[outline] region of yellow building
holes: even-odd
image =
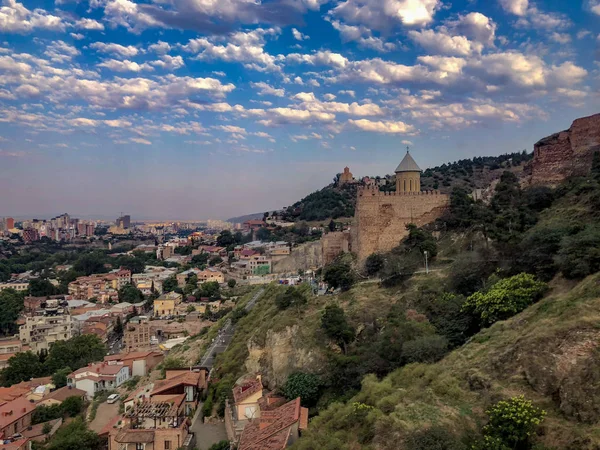
[[[154,301],[154,305],[153,305],[155,317],[163,316],[176,315],[176,308],[182,301],[182,295],[175,292],[170,292],[162,295]]]

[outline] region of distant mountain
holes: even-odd
[[[236,223],[242,223],[249,220],[255,220],[262,219],[264,215],[264,212],[259,212],[261,213],[256,213],[240,216],[227,219],[227,222]]]

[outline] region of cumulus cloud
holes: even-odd
[[[3,0],[0,10],[0,31],[7,33],[20,33],[22,34],[29,33],[36,29],[44,29],[54,31],[65,31],[66,25],[60,17],[53,15],[42,9],[35,9],[32,11],[26,8],[23,4],[13,0]]]
[[[338,102],[330,101],[325,102],[321,101],[315,97],[314,93],[310,92],[302,92],[293,96],[293,99],[299,101],[298,107],[301,109],[317,112],[340,113],[357,116],[376,116],[383,115],[383,111],[377,104],[371,103],[359,104],[355,102],[350,104]]]
[[[324,122],[325,123],[334,121],[335,115],[330,113],[302,110],[291,108],[281,107],[267,110],[261,110],[257,114],[266,118],[258,120],[258,123],[267,126],[274,126],[288,124],[304,124]]]
[[[150,65],[161,68],[165,70],[177,70],[185,65],[183,58],[179,55],[175,56],[166,55],[162,55],[159,60],[149,62]]]
[[[342,2],[331,11],[331,14],[336,17],[343,18],[347,23],[356,24],[361,24],[375,30],[388,30],[398,25],[413,26],[424,26],[432,22],[435,12],[441,7],[441,0],[347,0]]]
[[[96,42],[91,44],[90,43],[90,48],[97,50],[99,52],[107,54],[111,54],[122,57],[129,58],[137,55],[139,51],[135,46],[125,46],[114,43],[110,43]]]
[[[130,141],[136,143],[144,145],[152,145],[152,142],[146,139],[142,138],[138,138],[134,137],[135,138],[130,138]]]
[[[402,134],[413,133],[415,129],[412,125],[409,125],[401,121],[373,121],[365,119],[354,120],[350,119],[348,123],[361,130],[366,131],[383,133],[394,134]]]
[[[148,45],[148,50],[154,52],[158,54],[164,54],[168,53],[171,49],[171,45],[169,43],[162,41],[158,41],[158,42],[149,46]]]
[[[446,22],[447,26],[458,33],[465,36],[470,39],[488,46],[493,46],[497,27],[496,23],[488,17],[478,12],[472,12],[465,15],[459,15],[456,20],[451,20]]]
[[[109,59],[98,64],[98,67],[102,67],[116,72],[140,72],[146,70],[153,70],[152,66],[147,63],[139,64],[135,62],[128,60],[123,60]]]
[[[469,41],[465,36],[450,36],[445,29],[435,31],[430,29],[428,30],[417,31],[413,30],[409,31],[409,37],[415,42],[421,46],[427,51],[437,54],[441,54],[463,56],[467,56],[474,52],[480,53],[483,46],[479,43]]]
[[[272,87],[268,83],[262,82],[251,82],[250,85],[255,89],[259,90],[259,95],[271,95],[279,97],[283,97],[285,94],[285,90]]]
[[[339,31],[342,42],[348,42],[353,41],[357,42],[358,46],[364,48],[369,48],[381,52],[385,52],[393,50],[397,47],[395,44],[389,42],[385,42],[380,38],[372,36],[372,31],[367,27],[363,25],[350,25],[344,24],[337,20],[329,20],[336,31]]]
[[[305,34],[304,34],[295,28],[292,28],[292,33],[295,40],[301,41],[311,39]]]
[[[275,28],[266,29],[258,28],[258,29],[246,32],[238,32],[232,33],[227,36],[214,36],[210,38],[201,38],[191,39],[187,44],[183,46],[184,50],[196,54],[196,59],[203,60],[220,60],[228,62],[238,62],[243,64],[247,68],[264,71],[279,71],[280,69],[277,65],[277,58],[265,52],[264,48],[267,36],[274,36],[279,34],[280,30]]]
[[[528,0],[499,0],[500,4],[505,11],[514,15],[520,16],[524,16],[526,13],[528,8],[529,2]]]
[[[93,19],[85,18],[84,18],[77,20],[74,24],[76,28],[80,29],[91,30],[97,30],[101,31],[105,29],[104,25],[101,23]]]
[[[588,0],[586,4],[586,7],[593,13],[600,15],[600,0]]]

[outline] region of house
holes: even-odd
[[[213,246],[209,246],[205,245],[198,247],[201,249],[203,253],[207,253],[212,257],[218,256],[222,257],[226,257],[227,255],[227,251],[225,247]]]
[[[154,317],[164,316],[175,315],[176,308],[182,301],[183,296],[181,294],[174,292],[169,292],[171,293],[164,294],[157,298],[154,302]]]
[[[200,395],[207,387],[207,379],[208,371],[204,368],[198,368],[197,372],[189,369],[168,369],[166,372],[166,379],[155,382],[154,387],[150,395],[151,398],[160,395],[176,395],[185,394],[185,415],[189,414],[197,408]]]
[[[65,400],[70,397],[76,397],[85,398],[87,393],[83,390],[75,388],[71,386],[65,386],[63,387],[51,392],[38,403],[39,406],[50,406],[60,404]]]
[[[63,422],[63,418],[58,418],[47,422],[41,423],[28,427],[28,429],[22,431],[23,438],[27,438],[31,441],[43,443],[49,436],[53,436]],[[44,428],[48,423],[51,428],[49,433],[44,433]],[[4,447],[0,447],[1,450]]]
[[[62,340],[67,340],[73,337],[73,326],[72,319],[67,307],[67,302],[63,300],[49,300],[40,304],[40,308],[35,311],[33,316],[26,316],[24,324],[19,327],[19,337],[22,343],[29,345],[32,351],[37,352],[44,350],[48,350],[53,343]]]
[[[259,400],[263,397],[263,387],[261,377],[261,375],[257,375],[255,378],[242,382],[239,386],[234,387],[233,392],[235,412],[237,420],[248,420],[256,418],[260,416]]]
[[[8,366],[8,360],[17,353],[23,351],[23,346],[21,342],[18,338],[18,336],[12,338],[4,339],[0,340],[0,370]]]
[[[31,425],[31,417],[36,405],[24,397],[18,397],[13,400],[5,402],[0,405],[0,439],[7,438],[27,428]]]
[[[0,450],[31,450],[32,448],[31,440],[25,436],[20,438],[4,440],[4,444],[0,444]]]
[[[134,323],[131,321],[124,327],[123,348],[128,352],[144,350],[148,350],[157,345],[158,341],[154,343],[152,338],[154,337],[153,331],[151,325],[146,321],[141,321],[138,323]]]
[[[115,426],[109,430],[108,450],[167,450],[192,449],[195,445],[194,434],[189,431],[189,420],[185,411],[185,394],[176,394],[174,395],[157,395],[152,398],[143,400],[135,403],[125,411],[121,420],[117,422]]]
[[[288,402],[281,406],[272,409],[267,406],[261,412],[259,418],[252,419],[244,429],[241,435],[237,448],[239,450],[282,450],[293,444],[300,436],[302,430],[308,429],[308,409],[301,406],[299,397],[294,400]]]
[[[210,267],[202,271],[199,271],[197,275],[198,279],[198,283],[201,284],[207,282],[216,282],[220,284],[224,283],[225,279],[223,273],[215,268]]]
[[[262,220],[248,220],[243,223],[243,230],[246,232],[251,231],[255,231],[260,228],[264,227],[268,224]]]
[[[154,351],[148,350],[150,351],[142,351],[123,353],[104,357],[104,361],[110,364],[120,364],[128,366],[131,376],[145,376],[157,365],[163,360],[164,356],[162,352]]]
[[[67,385],[85,391],[88,399],[93,398],[95,394],[102,391],[115,389],[130,378],[129,366],[120,364],[110,364],[103,362],[88,365],[68,375],[67,380]]]

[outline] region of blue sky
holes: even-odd
[[[532,149],[535,140],[569,127],[574,118],[600,112],[600,0],[454,0],[287,0],[283,1],[233,0],[63,0],[31,1],[3,0],[0,9],[0,191],[0,215],[20,216],[54,214],[64,211],[85,216],[116,216],[122,210],[138,218],[198,219],[229,216],[283,207],[328,183],[347,164],[355,175],[382,175],[393,171],[408,144],[422,168],[467,157]]]

